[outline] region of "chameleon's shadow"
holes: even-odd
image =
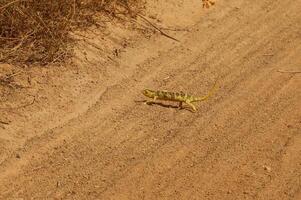
[[[163,107],[168,108],[183,109],[182,108],[178,108],[180,107],[174,105],[166,104],[159,102],[154,102],[152,103],[148,103],[146,104],[150,106],[155,105]]]
[[[138,102],[142,102],[146,103],[146,104],[146,105],[153,106],[151,105],[160,106],[166,108],[172,108],[180,110],[184,109],[185,110],[189,110],[187,111],[194,112],[188,108],[185,108],[184,106],[181,108],[179,108],[179,106],[172,105],[168,104],[166,104],[159,102],[151,102],[147,103],[146,102],[148,101],[135,101]]]

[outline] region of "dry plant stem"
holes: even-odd
[[[164,36],[175,41],[180,42],[179,40],[169,35],[164,32],[159,28],[156,26],[145,17],[142,15],[138,13],[136,15],[140,17],[154,28],[158,31]],[[130,10],[128,6],[123,4],[124,3],[119,4],[126,9]]]
[[[136,15],[140,17],[154,28],[157,30],[164,36],[175,41],[180,42],[179,40],[167,34],[160,29],[152,23],[142,15],[140,14],[138,14]]]
[[[24,72],[20,71],[19,72],[13,73],[9,75],[6,75],[8,76],[4,78],[9,79],[18,75]]]
[[[179,31],[187,32],[190,30],[188,29],[184,29],[186,28],[180,29],[182,28],[167,28],[161,27],[161,30],[167,30],[172,31],[176,31],[181,32]]]
[[[3,77],[0,76],[0,84],[5,85],[9,85],[7,86],[14,87],[10,84],[14,81],[12,81],[11,78],[16,76],[24,72],[20,71],[19,72],[13,73],[9,75],[6,75]]]
[[[8,76],[8,78],[10,78],[18,75],[24,73],[21,71],[14,73]]]
[[[13,1],[0,8],[0,12],[3,8],[4,9],[12,5],[13,4],[23,1],[26,1],[24,0],[15,0],[17,1]]]
[[[87,27],[92,27],[93,25],[105,27],[98,22],[98,13],[103,14],[107,17],[117,18],[116,13],[130,17],[129,12],[135,12],[143,8],[137,6],[143,1],[133,0],[93,0],[89,1],[73,0],[69,1],[59,0],[53,1],[42,0],[38,1],[30,0],[0,0],[0,62],[14,64],[24,64],[28,65],[32,64],[47,65],[54,63],[62,63],[72,56],[74,43],[76,42],[70,33],[77,30],[81,30]],[[126,4],[128,8],[120,10],[120,3]]]
[[[301,73],[301,71],[288,71],[282,70],[278,70],[278,72],[283,73]]]

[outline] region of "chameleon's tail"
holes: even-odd
[[[210,90],[209,90],[208,94],[202,97],[197,97],[193,100],[196,101],[203,101],[207,99],[213,95],[217,88],[217,79],[214,84]]]

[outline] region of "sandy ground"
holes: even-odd
[[[105,31],[88,32],[78,45],[74,61],[65,67],[56,66],[46,68],[36,67],[22,69],[2,64],[0,74],[18,73],[11,88],[1,86],[0,147],[0,199],[9,199],[164,199],[301,199],[301,73],[286,73],[301,70],[301,0],[259,0],[249,1],[237,0],[219,1],[210,10],[204,10],[198,0],[158,1],[150,1],[145,15],[160,27],[165,27],[164,31],[181,41],[176,42],[145,28],[146,24],[140,19],[133,29],[131,24],[114,24]],[[184,109],[174,108],[174,103],[167,102],[150,106],[142,103],[145,99],[140,92],[145,88],[188,92],[195,95],[205,95],[215,81],[218,80],[218,89],[214,96],[207,101],[198,103],[196,114]]]

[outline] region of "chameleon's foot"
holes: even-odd
[[[184,102],[187,104],[192,108],[192,112],[196,112],[197,109],[196,108],[191,102]]]
[[[179,110],[183,109],[182,102],[179,102],[178,110],[179,108]]]
[[[155,102],[151,101],[147,101],[143,103],[147,105],[151,105]]]

